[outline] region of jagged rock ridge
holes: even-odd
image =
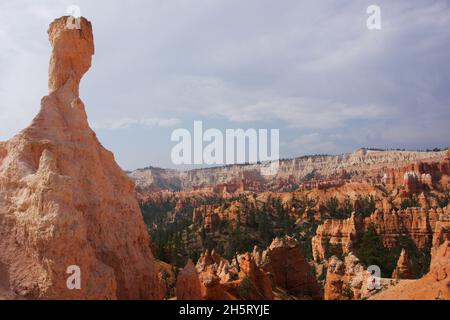
[[[177,298],[181,300],[222,300],[226,299],[265,300],[271,300],[275,298],[274,292],[277,288],[286,290],[303,298],[316,299],[322,299],[317,281],[311,271],[311,267],[301,253],[298,242],[291,237],[275,238],[269,247],[263,251],[255,247],[252,253],[248,252],[238,255],[230,262],[220,256],[214,251],[206,251],[200,257],[195,267],[190,259],[187,264],[178,275],[176,290]]]
[[[402,182],[405,178],[405,174],[414,172],[414,163],[432,161],[438,161],[445,158],[447,151],[433,152],[405,151],[378,151],[361,149],[352,153],[333,156],[306,156],[288,160],[281,160],[278,172],[274,175],[262,175],[262,164],[237,165],[181,171],[150,167],[129,172],[129,176],[136,182],[137,190],[141,192],[157,191],[165,189],[175,191],[223,185],[233,186],[243,181],[260,186],[260,189],[266,189],[275,185],[285,185],[305,183],[304,188],[312,188],[323,185],[342,185],[345,180],[352,179],[356,181],[361,181],[369,179],[388,180],[389,183]],[[410,180],[422,180],[431,179],[431,177],[411,175]],[[412,168],[402,170],[397,169],[413,164]]]

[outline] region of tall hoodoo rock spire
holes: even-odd
[[[53,48],[49,71],[49,84],[50,94],[42,99],[40,111],[29,126],[7,142],[0,142],[0,291],[28,298],[60,299],[161,299],[164,295],[164,287],[158,276],[158,270],[150,248],[150,240],[137,201],[134,196],[134,185],[116,163],[113,154],[102,146],[89,126],[83,103],[79,98],[78,87],[83,74],[89,69],[94,48],[91,24],[82,17],[80,21],[80,29],[69,29],[66,16],[52,22],[48,32]],[[68,286],[68,271],[79,269],[80,288]]]
[[[91,22],[80,16],[78,23],[74,24],[71,20],[76,18],[67,16],[57,19],[51,23],[48,32],[49,40],[52,46],[52,53],[49,68],[49,92],[51,93],[57,90],[63,86],[68,85],[73,93],[78,96],[79,83],[83,75],[87,72],[91,65],[92,56],[94,53],[94,43]]]

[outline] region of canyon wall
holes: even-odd
[[[171,169],[149,168],[140,169],[127,173],[136,182],[137,190],[141,192],[146,192],[165,189],[174,190],[189,190],[200,187],[208,187],[222,185],[229,185],[235,189],[244,181],[248,190],[263,191],[257,189],[272,188],[300,184],[300,188],[309,188],[341,185],[348,180],[385,183],[389,186],[406,185],[414,192],[417,185],[426,184],[430,185],[438,181],[442,172],[449,173],[448,161],[444,161],[448,151],[433,152],[403,151],[390,150],[384,151],[361,149],[352,153],[333,156],[306,156],[289,160],[281,160],[278,172],[274,175],[262,175],[264,165],[257,164],[243,165],[234,165],[222,167],[198,169],[186,171],[179,171]]]
[[[371,215],[364,219],[356,217],[354,213],[351,218],[340,220],[330,219],[326,220],[316,229],[316,234],[312,239],[313,259],[318,262],[325,260],[330,245],[339,247],[344,254],[351,252],[365,231],[370,226],[374,226],[377,233],[381,236],[383,243],[386,247],[393,247],[400,236],[406,235],[410,237],[418,248],[424,248],[432,245],[432,240],[434,235],[441,226],[446,225],[450,219],[450,207],[443,208],[433,208],[428,210],[421,208],[409,208],[404,210],[394,211],[385,211],[378,209]]]
[[[382,291],[378,294],[371,297],[371,299],[378,300],[450,300],[450,233],[448,228],[446,231],[441,231],[439,236],[435,241],[432,251],[432,258],[429,273],[422,278],[417,280],[402,281],[394,287]]]

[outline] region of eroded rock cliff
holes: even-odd
[[[417,280],[404,280],[395,286],[379,293],[370,299],[383,300],[450,300],[450,237],[447,229],[445,240],[438,246],[433,248],[430,272],[422,278]]]
[[[273,275],[276,285],[294,294],[305,297],[310,297],[314,299],[320,299],[321,295],[317,281],[312,271],[312,267],[307,261],[301,251],[299,244],[294,238],[288,237],[274,239],[270,246],[258,256],[257,252],[253,253],[258,257],[256,259],[262,267],[266,271]]]
[[[311,267],[301,253],[299,245],[295,239],[287,237],[274,239],[271,245],[264,251],[255,248],[253,252],[237,255],[231,262],[224,259],[213,251],[206,251],[200,257],[195,268],[190,260],[180,273],[177,282],[177,299],[205,300],[226,299],[265,300],[271,300],[275,298],[274,291],[278,288],[285,290],[294,296],[303,298],[322,299],[318,284]]]
[[[238,165],[182,171],[149,167],[133,171],[128,174],[135,181],[139,192],[147,193],[151,191],[166,189],[173,190],[190,190],[201,187],[223,186],[228,187],[229,191],[245,189],[255,191],[264,191],[270,189],[281,190],[285,188],[289,189],[298,184],[301,189],[326,188],[343,185],[348,179],[356,182],[367,181],[373,183],[385,183],[389,189],[398,186],[405,186],[407,191],[415,192],[438,183],[443,173],[449,174],[449,162],[445,159],[448,151],[428,152],[389,150],[384,151],[360,149],[352,153],[339,155],[306,156],[288,160],[281,160],[279,170],[273,175],[263,175],[262,164]]]
[[[409,236],[418,248],[431,247],[434,234],[439,231],[442,225],[446,225],[450,215],[450,207],[443,208],[432,208],[428,210],[421,208],[409,208],[404,210],[394,211],[384,211],[380,209],[376,210],[372,215],[364,219],[356,217],[354,213],[351,218],[342,220],[332,219],[327,220],[317,228],[316,234],[312,239],[312,247],[314,260],[318,262],[325,260],[332,246],[336,246],[345,254],[353,250],[364,232],[369,226],[373,226],[382,239],[384,246],[389,248],[394,246],[399,238],[405,235]]]

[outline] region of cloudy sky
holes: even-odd
[[[40,99],[47,93],[47,69],[50,50],[46,33],[48,25],[54,18],[65,15],[70,5],[79,5],[81,14],[93,22],[96,51],[92,67],[81,82],[81,96],[86,105],[90,123],[105,146],[113,151],[122,168],[132,169],[149,165],[171,167],[170,151],[174,144],[170,139],[171,132],[178,127],[192,129],[194,120],[202,120],[205,128],[280,128],[281,157],[289,157],[307,154],[348,152],[363,146],[373,147],[418,149],[449,146],[450,132],[450,2],[442,0],[353,1],[249,0],[145,0],[114,1],[0,0],[0,140],[6,140],[28,124],[38,111]],[[381,7],[382,30],[368,30],[366,9],[372,3]]]

